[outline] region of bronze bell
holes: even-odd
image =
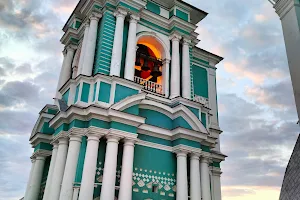
[[[156,61],[155,60],[153,69],[151,73],[152,76],[157,78],[158,77],[162,75],[162,73],[159,69],[159,61]]]
[[[150,69],[148,65],[148,60],[146,56],[144,59],[144,63],[141,69],[144,71],[148,71]]]

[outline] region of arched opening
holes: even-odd
[[[144,85],[145,89],[155,93],[161,94],[165,94],[165,90],[164,83],[166,82],[165,78],[168,78],[164,75],[166,70],[163,68],[170,67],[165,65],[164,61],[166,58],[166,48],[163,44],[155,35],[143,34],[138,37],[137,44],[136,56],[135,67],[135,74],[134,81],[140,84]]]

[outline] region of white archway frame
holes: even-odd
[[[136,43],[138,43],[141,39],[145,37],[149,37],[153,39],[157,42],[158,46],[157,48],[160,52],[161,54],[161,58],[163,62],[162,72],[163,80],[162,78],[163,84],[162,82],[163,88],[163,92],[164,90],[165,97],[169,97],[169,87],[170,61],[171,59],[170,50],[163,40],[154,32],[149,32],[145,31],[137,34]]]

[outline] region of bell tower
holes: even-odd
[[[221,200],[221,189],[220,178],[222,174],[220,164],[226,157],[220,150],[220,130],[217,111],[216,75],[217,65],[223,58],[195,46],[199,41],[195,32],[196,24],[206,17],[207,13],[180,0],[81,0],[63,28],[64,34],[60,40],[65,46],[63,53],[64,57],[57,88],[55,103],[51,105],[46,105],[42,110],[30,137],[30,141],[34,149],[32,157],[32,168],[24,200],[143,200],[147,199],[158,200],[189,200]]]

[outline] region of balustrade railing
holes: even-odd
[[[163,89],[162,85],[156,83],[151,81],[146,80],[142,78],[135,76],[134,78],[134,82],[135,82],[144,86],[145,89],[152,92],[160,94],[163,94]]]

